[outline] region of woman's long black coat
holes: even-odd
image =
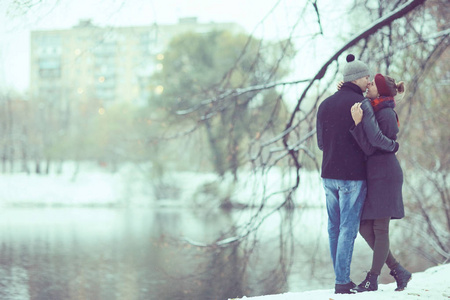
[[[402,197],[403,172],[394,152],[386,152],[378,149],[372,140],[368,136],[377,130],[377,125],[370,116],[374,113],[369,99],[364,99],[361,106],[364,112],[362,122],[350,130],[356,140],[368,157],[367,162],[367,182],[368,190],[361,218],[362,220],[386,218],[399,219],[404,218],[404,209]],[[375,113],[375,118],[382,133],[387,137],[395,141],[399,130],[398,126],[396,114],[392,108],[384,108]]]

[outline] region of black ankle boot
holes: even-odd
[[[335,294],[352,294],[357,293],[353,290],[356,286],[356,284],[351,281],[349,283],[345,284],[335,284]]]
[[[378,275],[368,272],[365,280],[362,282],[355,288],[356,292],[376,291],[378,288]]]
[[[391,270],[390,275],[392,275],[395,279],[397,283],[397,287],[394,291],[403,291],[407,284],[411,279],[413,275],[399,264],[395,267],[395,268]]]

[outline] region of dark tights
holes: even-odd
[[[372,267],[370,272],[379,276],[382,268],[385,262],[391,270],[399,264],[396,260],[392,255],[389,249],[389,226],[390,218],[383,218],[385,219],[366,220],[362,220],[360,226],[360,233],[366,241],[373,251],[373,256]]]

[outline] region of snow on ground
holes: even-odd
[[[318,300],[322,299],[327,300],[356,300],[360,299],[369,300],[399,299],[397,300],[424,299],[430,299],[435,300],[446,299],[450,299],[450,264],[446,264],[430,268],[423,272],[413,274],[412,279],[405,290],[400,292],[395,292],[396,283],[384,284],[379,284],[379,290],[374,292],[368,292],[348,295],[340,294],[334,294],[334,289],[310,291],[295,293],[288,293],[277,295],[272,295],[252,297],[234,298],[235,300],[239,299],[260,300]]]

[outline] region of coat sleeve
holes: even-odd
[[[366,98],[362,101],[361,108],[363,112],[362,126],[368,141],[370,145],[378,149],[389,152],[398,152],[399,144],[394,140],[390,139],[384,135],[380,129],[377,121],[372,107],[370,103],[370,100]],[[362,139],[361,135],[358,131],[357,139],[358,138]]]
[[[320,113],[320,109],[319,107],[319,111],[316,117],[316,129],[317,141],[319,149],[323,151],[323,139],[322,134],[323,136],[323,130],[321,122]]]
[[[370,143],[363,128],[362,122],[361,124],[360,122],[357,126],[353,125],[350,129],[350,132],[356,141],[359,146],[367,156],[369,156],[373,154],[377,149],[373,146]]]

